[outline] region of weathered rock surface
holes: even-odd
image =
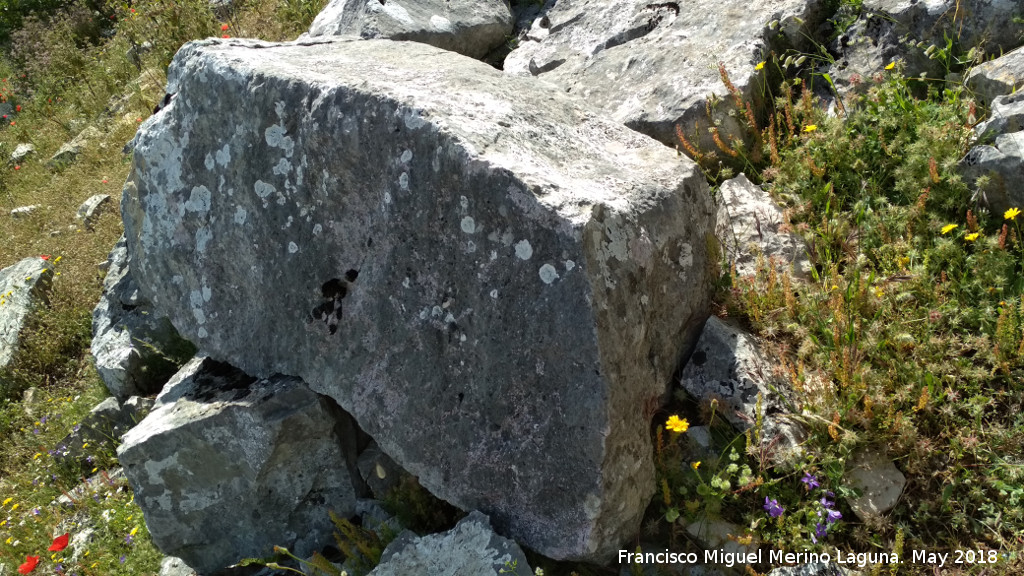
[[[82,221],[85,228],[91,230],[96,219],[105,205],[109,204],[110,196],[107,194],[97,194],[90,197],[84,202],[80,206],[76,214],[76,218]]]
[[[368,0],[331,0],[310,26],[309,36],[347,36],[368,39],[374,38],[420,42],[476,58],[482,57],[494,48],[503,44],[513,28],[512,14],[506,0],[390,0],[386,3]]]
[[[98,139],[102,136],[102,132],[94,126],[90,126],[82,131],[70,141],[62,145],[47,162],[47,166],[51,168],[57,168],[65,166],[75,161],[80,153],[88,146],[90,142]]]
[[[196,576],[196,572],[181,559],[173,556],[169,556],[164,558],[161,563],[159,576]]]
[[[1024,88],[1024,47],[1020,47],[996,59],[982,63],[971,70],[966,79],[966,84],[974,93],[981,103],[987,105],[999,96],[1014,93],[1017,89]]]
[[[742,545],[735,540],[742,537],[748,532],[743,527],[721,519],[706,519],[690,523],[686,528],[687,532],[707,550],[723,550],[728,553],[741,554],[748,554],[757,550],[759,542],[752,542],[748,545]]]
[[[177,370],[178,365],[191,357],[195,350],[193,345],[180,337],[166,316],[158,314],[141,294],[129,268],[128,253],[123,236],[109,255],[103,294],[93,313],[93,337],[91,348],[97,370],[111,394],[121,400],[134,395],[156,394]]]
[[[1024,179],[1024,131],[1020,131],[996,136],[992,145],[979,145],[971,149],[960,163],[959,167],[965,182],[972,187],[980,187],[980,200],[995,212],[1000,213],[1011,207],[1024,207],[1024,189],[1019,185]],[[988,176],[988,185],[978,186],[978,178]]]
[[[12,218],[19,218],[28,216],[43,206],[39,205],[28,205],[15,208],[11,210],[10,214]]]
[[[654,488],[648,422],[636,408],[660,396],[707,314],[710,286],[713,209],[704,178],[691,162],[530,79],[511,78],[477,61],[421,44],[370,40],[286,45],[210,40],[184,46],[170,69],[171,104],[144,124],[135,142],[135,181],[126,186],[122,207],[135,276],[158,307],[202,352],[262,377],[277,373],[294,374],[342,404],[391,457],[436,495],[462,508],[484,510],[504,533],[553,558],[606,558],[636,531]]]
[[[885,454],[883,449],[876,447],[863,449],[854,456],[845,477],[851,487],[861,492],[862,496],[846,499],[851,509],[862,520],[879,516],[892,509],[897,503],[906,484],[905,476]]]
[[[374,498],[382,500],[387,496],[390,491],[400,484],[401,480],[409,475],[374,443],[359,453],[358,466],[361,476],[366,483]]]
[[[0,270],[0,371],[11,363],[19,346],[20,334],[25,323],[34,306],[46,303],[53,276],[53,272],[47,261],[39,257],[30,257],[21,260],[13,265]]]
[[[514,565],[517,574],[534,574],[521,549],[515,542],[499,536],[492,531],[489,519],[479,511],[473,511],[448,532],[420,537],[409,531],[400,534],[383,552],[380,563],[368,576],[405,576],[413,574],[429,574],[433,576],[457,576],[461,575],[494,576],[505,573]]]
[[[164,553],[181,558],[199,573],[213,572],[245,557],[269,556],[274,545],[281,545],[305,557],[331,541],[332,525],[327,513],[331,509],[344,518],[352,513],[356,496],[335,429],[335,406],[327,399],[312,392],[298,378],[277,376],[259,381],[227,365],[206,361],[191,379],[192,387],[176,401],[158,406],[148,417],[124,436],[118,455],[144,514],[153,541]]]
[[[697,0],[689,2],[654,2],[647,0],[559,0],[543,17],[536,20],[526,40],[505,59],[506,73],[537,76],[585,100],[608,117],[670,145],[676,145],[675,126],[680,123],[692,141],[695,132],[706,149],[715,149],[707,130],[706,98],[712,94],[722,98],[717,111],[723,137],[744,135],[736,119],[725,114],[733,102],[718,73],[719,61],[726,67],[732,82],[747,98],[760,99],[759,83],[765,81],[755,65],[766,57],[770,49],[804,45],[805,37],[824,17],[819,0]],[[775,30],[768,29],[772,21],[780,21]]]
[[[761,433],[762,446],[770,446],[777,462],[785,462],[798,451],[803,435],[801,428],[787,419],[789,400],[786,396],[788,386],[775,372],[776,367],[762,350],[755,337],[716,317],[709,317],[695,350],[681,373],[680,384],[690,395],[699,400],[718,399],[718,413],[742,432],[754,428],[758,418],[758,395],[762,396],[763,427]]]
[[[796,566],[786,566],[773,569],[767,576],[845,576],[850,573],[843,567],[836,563],[813,563]]]
[[[810,273],[811,268],[806,245],[800,238],[783,230],[784,214],[768,193],[741,174],[723,183],[719,190],[716,233],[723,246],[727,261],[735,264],[737,273],[743,277],[756,274],[759,255],[787,270],[791,269],[796,276],[805,277]]]
[[[35,145],[28,143],[22,143],[17,146],[11,154],[9,159],[11,163],[17,164],[22,162],[27,157],[35,152]]]
[[[1000,135],[1024,130],[1024,91],[998,96],[992,101],[990,115],[988,119],[974,128],[980,142],[989,142]]]
[[[68,468],[77,467],[82,474],[94,468],[94,464],[91,460],[91,454],[114,451],[123,434],[146,416],[153,406],[153,400],[136,396],[132,396],[122,404],[116,397],[110,397],[93,408],[72,431],[59,444],[53,451],[54,460]],[[82,449],[88,443],[89,449]]]

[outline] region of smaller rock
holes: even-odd
[[[981,203],[988,206],[996,213],[1001,213],[1009,208],[1024,206],[1024,189],[1019,186],[1020,181],[1024,181],[1024,131],[997,135],[992,145],[982,145],[973,147],[959,164],[959,169],[965,182],[972,188],[978,189],[978,179],[984,176],[988,176],[988,184],[979,190]]]
[[[92,469],[94,465],[89,460],[91,454],[96,454],[97,450],[113,452],[123,435],[149,413],[153,405],[153,400],[136,396],[130,398],[122,404],[112,395],[93,408],[73,430],[60,443],[54,450],[54,460],[62,465],[72,467],[77,466],[84,472]],[[89,450],[83,448],[84,444],[89,444]]]
[[[795,566],[780,567],[772,570],[765,576],[847,576],[849,573],[846,569],[836,564],[835,563],[814,563]]]
[[[847,471],[846,477],[851,487],[859,491],[862,495],[856,498],[847,498],[848,503],[855,514],[862,520],[872,517],[877,517],[892,509],[898,501],[906,484],[905,476],[885,454],[882,450],[869,448],[860,451],[852,458],[851,469]]]
[[[1005,54],[998,58],[981,64],[973,68],[967,77],[965,83],[983,105],[989,105],[997,96],[1008,95],[1024,87],[1024,45]]]
[[[718,413],[739,430],[744,431],[754,428],[758,419],[757,407],[759,394],[762,399],[762,417],[761,446],[772,454],[775,462],[780,464],[789,461],[800,453],[800,443],[804,435],[802,428],[786,417],[791,401],[785,397],[789,385],[775,373],[777,363],[769,359],[754,336],[716,317],[710,317],[706,324],[695,349],[681,374],[680,384],[692,396],[700,401],[715,399],[719,401]]]
[[[34,153],[36,149],[34,145],[29,143],[22,143],[17,146],[10,156],[10,162],[16,164],[20,163],[30,155]]]
[[[47,163],[48,168],[57,168],[65,166],[73,162],[91,141],[102,137],[102,132],[95,127],[90,126],[78,134],[75,138],[61,146],[54,154]]]
[[[1010,95],[998,96],[993,100],[989,119],[974,128],[980,142],[990,142],[999,135],[1016,132],[1024,130],[1024,90]]]
[[[384,499],[393,488],[399,485],[404,475],[408,477],[408,473],[397,464],[374,443],[360,453],[358,460],[358,466],[361,476],[367,484],[374,498]]]
[[[34,307],[39,304],[46,304],[48,300],[47,296],[51,286],[53,274],[47,261],[39,257],[30,257],[22,260],[11,266],[0,270],[0,369],[6,368],[12,361],[19,346],[21,330]],[[4,388],[1,381],[0,388]]]
[[[716,549],[735,554],[747,554],[758,551],[758,542],[754,539],[750,544],[745,546],[738,543],[735,538],[744,537],[747,531],[740,526],[724,520],[717,519],[715,520],[706,520],[693,522],[686,527],[687,532],[699,542],[708,550]]]
[[[103,206],[109,203],[110,197],[108,194],[98,194],[90,197],[80,206],[77,212],[76,217],[83,222],[85,228],[91,231],[94,221],[99,215]]]
[[[10,214],[12,218],[17,218],[24,217],[29,215],[41,207],[41,205],[28,205],[26,206],[18,207],[11,210]]]
[[[724,248],[726,257],[736,265],[737,274],[744,276],[754,275],[757,270],[758,256],[763,255],[765,259],[787,269],[792,268],[794,276],[807,277],[811,270],[806,244],[796,235],[782,231],[785,221],[784,214],[765,190],[749,181],[744,174],[722,183],[719,194],[716,233]]]
[[[368,576],[405,576],[413,574],[429,574],[433,576],[454,576],[464,574],[478,576],[498,576],[507,572],[514,565],[517,574],[534,574],[518,544],[493,532],[488,517],[478,511],[473,511],[448,532],[420,537],[409,531],[402,532],[383,552],[380,563]]]
[[[88,498],[102,498],[107,492],[114,491],[126,486],[126,479],[122,467],[117,467],[112,469],[99,471],[80,483],[74,488],[58,497],[53,503],[66,508],[74,507],[82,500]],[[71,531],[65,529],[59,533]],[[58,529],[63,529],[59,524]]]
[[[181,559],[176,557],[169,556],[164,558],[161,564],[159,576],[196,576],[196,572]]]

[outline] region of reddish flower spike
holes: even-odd
[[[54,539],[52,544],[47,550],[57,552],[64,550],[68,546],[70,534],[66,533]],[[41,257],[45,260],[49,260],[49,255],[44,255]]]
[[[19,574],[28,574],[32,572],[38,565],[40,560],[40,556],[26,556],[26,562],[19,566],[18,571]]]

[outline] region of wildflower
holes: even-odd
[[[827,532],[826,525],[820,523],[816,523],[815,527],[815,531],[811,538],[813,543],[818,543],[818,538],[823,539],[827,536]]]
[[[762,70],[764,67],[766,63],[766,61],[761,61],[755,66],[755,70],[758,71]]]
[[[695,462],[691,463],[691,466],[694,471],[696,471],[699,467],[701,464],[700,460]]]
[[[26,556],[26,562],[19,566],[18,571],[19,574],[29,574],[35,569],[39,562],[41,556]]]
[[[941,233],[944,235],[952,231],[958,227],[958,225],[956,224],[947,224],[941,229]]]
[[[670,416],[665,425],[671,431],[679,433],[686,432],[690,426],[686,419],[680,419],[677,414]]]
[[[222,24],[221,29],[222,31],[226,31],[229,29],[229,25],[227,24]]]
[[[821,505],[827,509],[831,509],[832,506],[834,506],[834,502],[830,500],[829,501],[826,497],[822,497],[820,501]]]
[[[964,239],[967,241],[972,242],[976,240],[979,236],[981,234],[977,233],[973,233],[965,235]]]
[[[826,520],[828,524],[834,524],[842,518],[842,514],[839,511],[831,509],[827,511],[827,515]]]
[[[47,550],[57,552],[64,550],[68,545],[69,541],[69,532],[57,537],[53,541],[51,545]]]
[[[136,525],[130,532],[130,535],[133,536],[138,532],[139,528],[140,527]]]
[[[14,168],[16,171],[21,169],[20,165],[16,165]]]
[[[13,499],[13,497],[8,497],[10,498],[5,499],[0,506],[5,506],[10,503]]]
[[[895,61],[892,62],[886,66],[885,65],[885,70],[893,70],[895,66]]]
[[[784,507],[780,506],[776,499],[770,499],[766,495],[765,499],[764,510],[768,513],[770,517],[775,518],[780,517],[784,511]]]
[[[806,471],[804,476],[801,480],[805,485],[806,489],[810,491],[820,486],[815,476]]]
[[[817,130],[817,126],[815,124],[811,124],[806,126],[805,126],[803,130],[806,133],[812,132],[816,130]]]
[[[1007,220],[1014,220],[1021,212],[1020,208],[1014,207],[1007,210],[1004,214],[1004,218]]]

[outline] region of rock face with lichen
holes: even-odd
[[[655,487],[648,417],[639,407],[656,404],[707,315],[714,266],[714,211],[705,180],[694,164],[653,140],[604,119],[575,100],[529,78],[510,78],[479,62],[426,45],[370,40],[281,44],[210,40],[185,45],[169,71],[170,104],[144,124],[135,140],[134,181],[126,186],[122,207],[134,275],[154,304],[203,353],[261,378],[277,373],[301,377],[313,390],[333,397],[389,455],[433,493],[466,510],[479,509],[491,517],[498,531],[551,558],[606,560],[635,532]]]

